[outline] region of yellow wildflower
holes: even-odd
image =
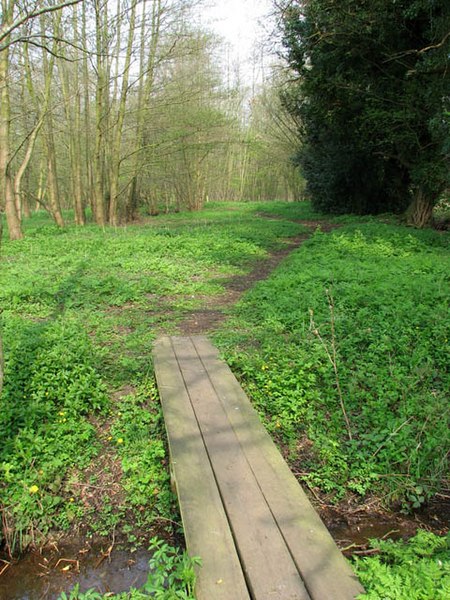
[[[31,494],[35,494],[39,491],[39,487],[37,485],[33,485],[29,487],[29,491]]]

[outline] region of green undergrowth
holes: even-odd
[[[425,531],[419,531],[417,535],[408,541],[376,540],[371,540],[371,547],[377,555],[353,560],[353,566],[367,593],[360,595],[358,600],[447,600],[450,596],[450,537],[439,537]]]
[[[26,222],[27,236],[23,241],[3,244],[0,273],[0,298],[5,360],[5,377],[0,416],[0,507],[3,516],[0,543],[16,551],[54,531],[79,531],[104,535],[116,534],[133,548],[147,541],[141,532],[163,531],[167,535],[179,526],[175,500],[170,490],[167,448],[151,361],[152,342],[159,334],[176,333],[178,324],[194,309],[208,306],[225,291],[227,278],[248,273],[255,262],[305,230],[298,220],[322,221],[308,204],[210,204],[200,213],[163,215],[136,226],[104,230],[94,227],[57,229],[41,214]],[[450,270],[447,234],[406,229],[388,218],[341,217],[332,221],[342,226],[328,235],[319,230],[281,264],[269,279],[256,285],[232,311],[215,338],[275,438],[283,445],[298,476],[336,501],[349,492],[363,497],[374,494],[409,511],[422,506],[438,490],[446,485],[446,454],[448,450],[448,281]],[[166,582],[155,584],[158,591],[134,590],[116,597],[121,600],[191,598],[183,577],[190,581],[191,567],[180,554],[164,547],[160,564],[151,566]],[[406,546],[396,545],[373,558],[379,563],[358,562],[357,568],[371,599],[391,597],[376,594],[380,572],[385,579],[384,588],[395,589],[389,577],[402,582],[408,564],[420,563]],[[422,579],[446,580],[431,571],[436,554],[422,555],[431,565],[419,564]],[[72,591],[70,599],[95,600],[102,598],[97,592]],[[170,591],[169,576],[176,571],[181,577]]]
[[[418,508],[443,486],[447,487],[447,454],[449,449],[448,402],[450,384],[448,375],[450,318],[448,308],[450,262],[447,235],[431,231],[418,231],[371,220],[367,223],[350,222],[329,234],[318,231],[285,261],[268,280],[257,284],[234,309],[233,316],[216,338],[273,435],[290,449],[291,461],[303,481],[328,493],[330,499],[339,500],[348,492],[361,496],[376,494],[388,504],[399,503],[405,511]]]
[[[178,518],[169,484],[165,437],[151,365],[151,346],[157,334],[174,332],[185,315],[223,293],[225,279],[248,272],[256,260],[265,258],[272,248],[282,247],[287,238],[297,235],[303,227],[288,221],[270,221],[254,216],[261,209],[259,204],[209,205],[203,212],[161,216],[135,226],[102,229],[92,225],[81,228],[70,225],[60,230],[41,212],[25,222],[26,238],[16,242],[3,241],[0,268],[0,300],[6,368],[0,415],[0,506],[2,513],[0,543],[14,551],[45,538],[51,530],[84,530],[103,535],[120,532],[134,545],[141,541],[138,531],[149,531],[156,522],[159,530],[175,528]]]
[[[92,364],[93,354],[88,336],[73,319],[57,320],[47,323],[32,323],[18,317],[4,319],[5,371],[5,384],[1,400],[0,423],[0,438],[2,442],[0,450],[0,494],[4,525],[3,534],[10,548],[22,547],[31,541],[47,534],[50,528],[66,526],[73,513],[72,501],[63,493],[63,474],[73,467],[84,469],[98,450],[94,428],[87,417],[93,412],[104,412],[108,403],[106,387]]]

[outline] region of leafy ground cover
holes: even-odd
[[[102,230],[94,226],[58,230],[38,213],[27,224],[27,236],[22,242],[3,242],[0,289],[5,357],[5,381],[0,414],[0,502],[2,513],[1,541],[12,551],[45,537],[51,529],[68,530],[77,527],[99,534],[121,533],[132,543],[138,543],[139,533],[159,525],[160,531],[176,529],[176,508],[169,484],[164,432],[151,366],[151,345],[157,333],[173,331],[188,312],[223,293],[226,279],[249,271],[256,260],[266,257],[271,249],[279,247],[303,228],[297,224],[279,221],[268,222],[254,216],[257,204],[212,207],[199,214],[180,214],[151,219],[147,223],[126,228]]]
[[[448,284],[450,268],[447,236],[431,231],[418,231],[376,221],[359,222],[347,218],[347,224],[326,235],[319,230],[284,262],[269,279],[256,285],[235,308],[233,316],[217,337],[227,357],[263,416],[269,430],[289,447],[293,466],[303,481],[326,492],[336,500],[350,492],[363,496],[372,492],[383,497],[386,504],[400,502],[404,509],[417,508],[436,492],[448,487],[447,472],[448,448],[449,339]]]
[[[176,542],[178,522],[176,503],[170,489],[164,431],[150,359],[152,341],[161,333],[177,333],[188,316],[222,300],[231,281],[247,276],[258,262],[284,246],[287,239],[303,235],[302,220],[318,230],[265,281],[258,283],[234,308],[226,307],[229,316],[214,337],[300,479],[331,503],[348,496],[381,498],[385,504],[411,511],[423,505],[435,494],[447,495],[448,411],[448,282],[450,267],[447,233],[406,229],[387,216],[380,219],[336,218],[331,233],[321,231],[321,218],[305,203],[232,204],[209,205],[202,213],[164,215],[127,228],[100,230],[96,227],[56,229],[40,214],[28,221],[26,239],[3,244],[0,283],[6,374],[0,419],[0,473],[1,543],[12,551],[44,538],[53,530],[115,536],[132,547],[148,542],[149,535],[161,534]],[[377,569],[363,564],[357,568],[368,572],[365,582],[371,600],[377,597]],[[122,598],[141,598],[144,592],[135,590]],[[71,598],[91,598],[75,590]]]
[[[450,594],[450,538],[436,536],[429,532],[421,530],[416,536],[407,542],[387,540],[372,540],[371,547],[377,555],[355,560],[354,567],[367,592],[361,596],[359,600],[446,600]]]

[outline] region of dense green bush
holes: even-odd
[[[450,42],[447,32],[450,15],[449,3],[442,0],[424,0],[388,2],[384,0],[341,0],[337,3],[326,0],[311,0],[307,2],[280,2],[287,61],[294,74],[293,83],[284,94],[285,104],[297,120],[301,141],[296,162],[301,165],[315,207],[329,213],[378,214],[384,212],[402,212],[409,204],[408,215],[410,222],[420,227],[430,221],[433,207],[449,183],[449,139],[448,99],[449,79],[448,61]]]

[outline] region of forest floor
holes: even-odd
[[[210,334],[223,353],[340,546],[355,554],[371,553],[369,537],[410,537],[419,527],[441,534],[448,532],[449,484],[445,474],[449,432],[445,426],[449,319],[445,308],[450,258],[447,234],[406,229],[393,219],[321,218],[305,204],[215,204],[199,214],[164,215],[118,230],[101,232],[93,226],[58,231],[38,214],[30,221],[25,241],[3,247],[1,294],[6,355],[6,376],[0,432],[6,443],[0,452],[3,559],[7,574],[13,553],[49,539],[65,549],[75,540],[82,545],[71,550],[74,562],[96,547],[95,562],[106,564],[119,547],[133,557],[156,534],[177,546],[183,543],[176,501],[170,489],[164,429],[150,360],[152,343],[159,334]],[[350,435],[341,411],[343,398],[351,429]]]

